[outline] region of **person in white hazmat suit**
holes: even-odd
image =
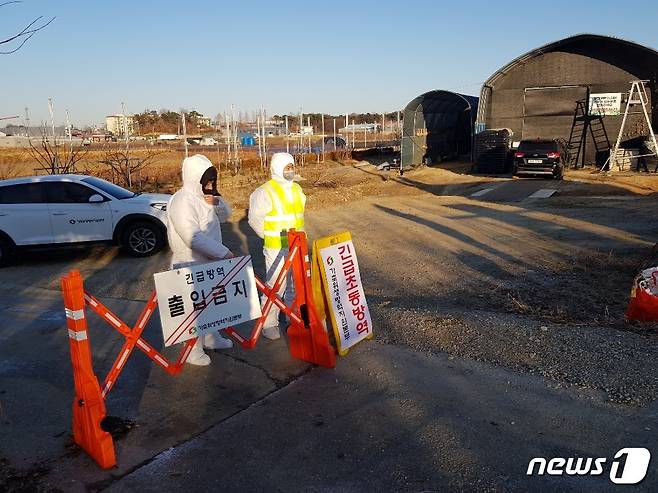
[[[170,200],[167,207],[168,217],[168,240],[172,253],[171,268],[175,269],[233,257],[233,253],[222,242],[220,222],[226,222],[232,212],[230,206],[221,196],[217,190],[217,171],[208,158],[202,155],[194,155],[183,160],[182,169],[183,186]],[[204,351],[204,347],[211,349],[224,349],[232,347],[232,341],[221,336],[218,331],[199,337],[187,359],[187,363],[203,366],[210,364],[210,358]]]
[[[253,192],[250,197],[248,220],[250,226],[263,241],[263,249],[266,271],[266,283],[272,288],[288,254],[287,230],[293,228],[299,231],[304,231],[304,211],[306,198],[300,186],[292,181],[295,175],[293,156],[287,153],[274,153],[270,163],[271,179]],[[268,315],[262,333],[264,337],[273,340],[280,339],[279,318],[280,309],[273,305]],[[282,285],[279,295],[284,294],[283,298],[288,306],[294,298],[294,288],[291,274],[289,274]]]

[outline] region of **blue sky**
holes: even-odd
[[[212,117],[231,106],[250,111],[264,105],[269,114],[304,111],[329,113],[394,111],[427,89],[447,89],[477,96],[481,84],[492,72],[522,53],[556,39],[583,32],[613,35],[658,49],[658,8],[653,0],[633,2],[633,19],[624,20],[627,4],[603,0],[595,2],[557,1],[536,3],[525,1],[417,1],[411,2],[367,1],[301,2],[295,1],[243,2],[201,1],[137,1],[25,0],[21,3],[0,8],[0,38],[8,37],[38,15],[58,17],[14,55],[0,55],[0,116],[23,114],[28,106],[33,123],[47,118],[47,98],[53,97],[58,121],[64,120],[64,110],[69,108],[73,121],[79,125],[103,121],[104,115],[120,112],[122,100],[130,113],[149,109],[195,109]]]

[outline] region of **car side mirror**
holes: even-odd
[[[102,195],[98,194],[92,194],[89,199],[89,203],[100,203],[105,201],[104,197]]]

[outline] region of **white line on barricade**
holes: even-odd
[[[85,294],[85,299],[91,306],[96,307],[97,307],[98,303],[94,300],[89,295]]]
[[[122,326],[121,322],[108,313],[106,313],[105,316],[112,324],[120,328]]]
[[[142,329],[146,321],[147,320],[148,320],[152,310],[149,308],[148,308],[144,316],[138,325],[139,328]]]
[[[128,357],[130,353],[130,352],[127,348],[122,355],[121,358],[118,363],[118,368],[121,369],[125,363],[125,362]]]
[[[111,381],[113,380],[108,380],[106,384],[101,393],[103,398],[104,398],[111,387],[113,382]]]
[[[137,345],[141,347],[143,349],[148,353],[152,352],[151,351],[151,348],[145,343],[140,339],[137,340]]]
[[[169,363],[158,355],[155,355],[154,358],[156,360],[162,364],[163,366],[168,367],[169,365]]]

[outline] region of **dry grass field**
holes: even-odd
[[[130,148],[130,158],[149,159],[147,166],[132,175],[132,183],[129,187],[124,178],[112,170],[110,166],[102,163],[109,150],[116,150],[124,147],[114,144],[110,149],[106,146],[82,151],[84,155],[76,164],[75,172],[96,176],[129,188],[134,191],[162,193],[174,193],[181,185],[181,164],[184,157],[184,151],[173,147],[154,147],[142,144]],[[228,167],[226,152],[215,148],[192,147],[189,154],[202,154],[209,158],[219,169],[220,177],[219,189],[238,208],[246,208],[248,204],[248,197],[253,190],[269,178],[269,171],[262,169],[257,151],[241,151],[241,166],[238,172]],[[334,173],[355,163],[347,152],[327,152],[325,163],[320,162],[318,154],[308,154],[304,156],[304,164],[298,167],[298,172],[302,176],[304,189],[317,200],[333,202],[335,198],[331,192],[338,186]],[[45,173],[29,149],[15,148],[0,149],[0,179],[6,179]],[[366,175],[362,178],[373,178]]]

